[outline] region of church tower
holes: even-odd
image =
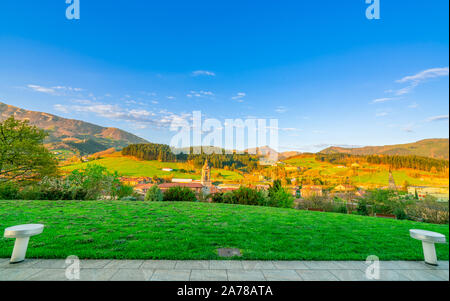
[[[202,185],[208,187],[212,186],[211,181],[211,170],[207,159],[206,158],[205,163],[202,169],[201,182]]]

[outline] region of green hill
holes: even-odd
[[[0,102],[0,121],[4,120],[12,115],[19,120],[29,120],[30,124],[47,131],[49,135],[45,141],[47,147],[52,150],[67,150],[84,155],[100,152],[113,147],[119,149],[135,143],[149,143],[145,140],[125,131],[115,128],[107,128],[79,120],[69,119],[46,113],[26,110]]]
[[[449,159],[449,141],[448,137],[443,139],[427,139],[412,143],[395,145],[375,146],[369,146],[358,148],[344,148],[335,146],[324,149],[320,153],[330,154],[337,153],[342,153],[354,155],[414,155],[439,159]]]

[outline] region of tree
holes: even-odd
[[[48,134],[44,131],[34,126],[30,126],[28,121],[19,121],[12,116],[0,123],[0,182],[4,182],[12,180],[21,181],[30,181],[40,179],[47,175],[53,175],[57,173],[57,162],[52,153],[44,147],[43,142]]]
[[[148,201],[159,202],[163,201],[163,194],[159,188],[158,185],[155,184],[148,190],[145,196],[145,199],[143,200]]]

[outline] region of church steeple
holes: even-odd
[[[204,186],[211,186],[211,172],[210,167],[208,162],[208,158],[207,160],[206,158],[205,163],[202,169],[201,184]]]

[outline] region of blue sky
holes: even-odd
[[[317,151],[330,145],[379,145],[411,142],[426,138],[448,138],[448,100],[449,32],[448,1],[381,0],[381,20],[368,20],[365,15],[367,5],[364,0],[333,1],[293,1],[217,0],[169,1],[81,0],[80,20],[67,20],[65,0],[27,1],[3,1],[0,5],[0,101],[27,109],[42,111],[106,126],[119,127],[154,142],[168,143],[174,133],[169,131],[170,120],[188,119],[194,110],[200,110],[206,118],[275,118],[279,120],[279,150]]]

